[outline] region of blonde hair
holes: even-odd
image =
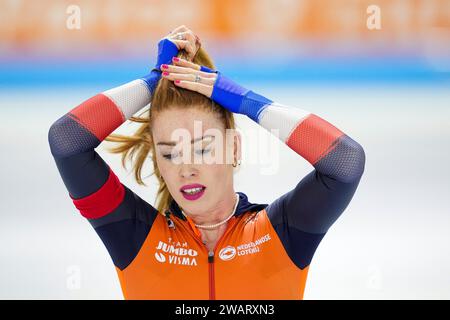
[[[170,203],[173,199],[169,191],[165,182],[162,178],[156,160],[156,155],[151,131],[153,124],[153,120],[156,114],[166,109],[181,106],[184,108],[193,107],[204,111],[213,113],[222,121],[225,129],[236,129],[233,113],[213,101],[209,98],[199,93],[186,89],[175,86],[171,80],[161,78],[152,96],[150,105],[137,117],[130,117],[130,121],[142,124],[132,136],[128,136],[116,134],[112,134],[105,138],[106,141],[118,143],[117,146],[108,149],[108,152],[122,154],[122,166],[126,169],[125,163],[128,158],[132,163],[132,168],[137,183],[141,185],[145,185],[142,178],[142,168],[150,153],[153,164],[153,174],[155,174],[159,183],[159,187],[157,191],[155,208],[162,214],[169,208]],[[216,69],[210,57],[204,49],[200,48],[192,60],[196,64],[205,66],[214,69]],[[186,51],[180,50],[178,57],[187,59],[188,55]]]

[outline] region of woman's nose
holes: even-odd
[[[188,178],[192,176],[196,176],[198,174],[197,170],[193,165],[187,164],[182,164],[180,170],[180,175],[184,178]]]

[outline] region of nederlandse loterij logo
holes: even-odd
[[[262,237],[254,241],[242,244],[236,247],[229,245],[220,250],[219,255],[220,258],[225,261],[229,261],[237,256],[242,256],[246,255],[259,253],[261,250],[261,246],[266,242],[271,240],[270,234],[267,234]]]
[[[169,264],[180,265],[193,266],[197,266],[197,262],[195,257],[198,256],[198,251],[188,248],[187,242],[181,243],[172,241],[172,239],[169,239],[169,244],[162,241],[161,240],[156,248],[156,251],[154,255],[156,260],[161,263],[169,262]],[[167,253],[167,258],[165,257]]]
[[[232,246],[228,246],[220,250],[219,255],[219,256],[222,260],[226,261],[230,260],[234,258],[236,254],[236,248]]]

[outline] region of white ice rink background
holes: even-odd
[[[450,207],[448,198],[450,194],[450,92],[448,86],[391,84],[318,86],[298,85],[262,85],[248,83],[254,90],[281,103],[306,109],[329,121],[364,146],[367,158],[365,172],[352,201],[338,221],[332,226],[317,250],[311,265],[305,292],[305,299],[383,299],[450,298]],[[119,282],[109,255],[89,223],[82,218],[71,202],[51,156],[47,140],[48,128],[58,117],[92,95],[105,89],[100,87],[75,87],[71,88],[9,88],[0,90],[1,115],[0,170],[2,179],[0,209],[2,220],[0,224],[0,299],[122,299]],[[236,190],[245,192],[252,202],[268,202],[293,188],[298,181],[313,169],[309,163],[281,145],[278,173],[270,176],[261,174],[261,168],[268,165],[244,164],[236,177]],[[105,152],[103,143],[97,149],[112,167],[124,183],[153,204],[156,186],[152,177],[147,180],[148,188],[138,186],[120,164],[120,157]],[[252,128],[254,123],[238,115],[239,128]]]

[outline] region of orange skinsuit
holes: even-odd
[[[150,103],[152,92],[161,74],[153,70],[149,76],[103,92],[87,100],[58,119],[49,129],[49,144],[58,169],[74,204],[93,227],[104,243],[114,263],[126,299],[302,299],[309,266],[314,253],[327,231],[349,204],[356,190],[364,170],[365,154],[361,146],[341,131],[320,117],[299,108],[283,106],[235,84],[224,76],[217,80],[218,86],[214,92],[226,107],[228,98],[240,113],[242,109],[259,125],[268,130],[276,128],[280,129],[279,139],[300,156],[299,160],[306,160],[315,168],[294,187],[268,204],[251,203],[243,192],[238,192],[239,200],[235,213],[228,223],[226,231],[213,252],[208,252],[195,225],[184,217],[175,200],[165,212],[158,213],[154,207],[120,182],[116,175],[95,150],[102,141],[135,113]]]
[[[210,258],[208,250],[202,241],[198,230],[192,222],[175,217],[171,217],[175,228],[170,228],[165,217],[161,215],[157,216],[148,237],[133,262],[124,270],[117,269],[125,298],[130,299],[243,299],[251,297],[255,299],[302,299],[308,268],[300,269],[291,261],[270,222],[264,208],[263,210],[239,212],[228,223],[227,230],[216,246],[215,254]],[[240,203],[247,202],[246,196],[240,192]]]

